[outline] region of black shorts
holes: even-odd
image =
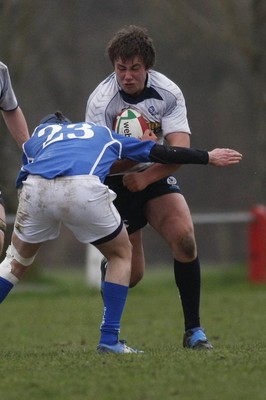
[[[115,199],[114,203],[122,218],[129,234],[130,234],[144,227],[148,222],[145,215],[145,204],[152,199],[166,194],[175,193],[181,193],[181,191],[174,176],[167,177],[155,182],[142,191],[138,192],[132,192],[122,185],[123,175],[117,175],[113,176],[108,176],[105,181],[105,184],[117,194],[117,198]]]

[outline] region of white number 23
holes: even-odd
[[[46,141],[43,144],[43,148],[44,148],[50,144],[57,141],[63,140],[64,136],[64,134],[70,139],[89,139],[93,137],[94,133],[89,124],[85,123],[79,125],[75,124],[71,124],[67,126],[69,133],[66,131],[62,132],[62,127],[59,125],[51,125],[46,127],[42,129],[38,132],[38,137],[44,136],[46,129],[50,128],[51,132],[47,137]]]

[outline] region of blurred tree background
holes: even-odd
[[[156,68],[178,84],[185,96],[192,135],[192,146],[210,149],[217,147],[232,147],[243,153],[244,159],[239,166],[221,170],[210,167],[185,166],[176,174],[193,213],[220,211],[246,211],[256,203],[266,204],[266,137],[265,133],[266,33],[266,2],[262,0],[148,0],[144,1],[112,0],[46,0],[0,0],[0,60],[8,65],[15,92],[32,131],[43,116],[60,108],[73,121],[84,120],[87,98],[96,85],[113,70],[105,52],[106,45],[115,32],[123,26],[129,24],[145,26],[153,38],[157,53]],[[221,225],[214,227],[195,227],[201,259],[215,259],[245,260],[247,251],[246,225],[230,227]],[[0,150],[1,183],[5,193],[8,213],[15,213],[17,200],[14,183],[20,164],[20,153],[1,119]],[[42,256],[60,263],[84,264],[84,246],[80,245],[65,231],[62,238],[49,246],[49,252],[42,252]],[[153,260],[154,249],[161,249],[156,256],[171,258],[168,250],[157,235],[148,227],[144,232],[148,262]]]

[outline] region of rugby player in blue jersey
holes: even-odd
[[[119,341],[120,322],[127,296],[130,277],[132,248],[124,225],[120,215],[114,205],[115,193],[103,183],[114,161],[121,159],[129,159],[139,162],[144,162],[209,164],[223,166],[238,163],[242,157],[237,151],[226,149],[215,149],[211,151],[173,147],[164,147],[151,140],[127,138],[115,133],[108,128],[99,126],[88,122],[72,123],[59,111],[44,118],[29,140],[23,144],[23,164],[16,183],[17,188],[21,188],[17,213],[10,245],[7,250],[5,259],[0,265],[0,303],[4,300],[12,288],[20,279],[32,263],[42,243],[57,238],[62,224],[69,228],[80,242],[93,244],[108,260],[108,268],[103,292],[104,312],[99,343],[97,348],[99,353],[107,352],[118,353],[137,353],[142,352],[126,345],[124,341]]]

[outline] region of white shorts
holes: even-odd
[[[116,194],[105,185],[101,183],[98,177],[86,175],[65,177],[59,177],[51,180],[40,177],[31,174],[23,184],[23,187],[19,195],[19,202],[14,229],[17,236],[23,241],[30,243],[38,243],[57,238],[59,236],[61,223],[70,229],[78,240],[83,243],[103,243],[113,238],[118,235],[122,228],[122,220],[117,210],[113,204]]]

